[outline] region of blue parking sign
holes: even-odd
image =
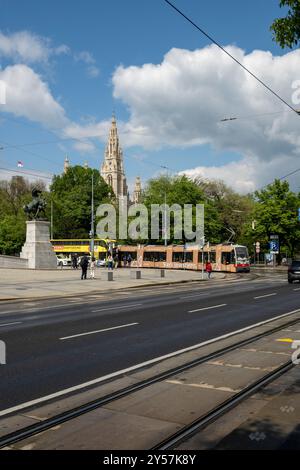
[[[270,249],[270,253],[277,254],[279,253],[279,240],[271,240],[269,243]]]
[[[300,221],[300,208],[298,208],[298,221]]]

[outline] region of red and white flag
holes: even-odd
[[[17,164],[17,166],[22,168],[24,166],[22,161],[18,161]]]

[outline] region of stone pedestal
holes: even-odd
[[[103,273],[103,277],[105,281],[113,281],[113,271],[107,271]]]
[[[139,270],[134,270],[136,271],[131,271],[130,276],[131,274],[131,279],[141,279],[141,271]]]
[[[32,220],[34,221],[26,221],[26,241],[21,251],[20,258],[27,259],[28,261],[28,268],[33,269],[57,269],[57,259],[50,242],[50,238],[49,231],[50,223],[47,221]]]

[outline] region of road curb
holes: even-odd
[[[30,297],[5,298],[0,299],[0,305],[2,301],[3,302],[7,302],[11,301],[16,302],[32,301],[47,300],[51,300],[51,299],[55,300],[63,298],[68,298],[76,296],[77,297],[81,295],[77,293],[73,293],[71,294],[67,294],[62,296],[56,295],[58,296],[52,296]],[[170,281],[159,283],[152,283],[134,286],[128,287],[123,287],[117,290],[122,291],[130,289],[137,289],[147,287],[154,287],[161,286],[182,284],[189,283],[207,282],[207,279],[191,279],[193,280]],[[98,295],[111,293],[114,291],[109,290],[103,291],[91,291],[88,293],[81,294],[84,296],[94,295],[98,294]],[[226,273],[225,276],[219,280],[226,280]]]

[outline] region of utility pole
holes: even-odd
[[[167,222],[166,201],[166,192],[165,190],[164,197],[164,228],[164,245],[167,246]]]
[[[202,250],[202,281],[204,278],[204,251],[205,241],[205,237],[203,237]]]
[[[94,236],[95,236],[94,229],[94,177],[93,168],[92,170],[92,189],[91,208],[91,229],[90,233],[91,237],[91,250],[92,258],[94,258],[94,241],[95,243]]]
[[[52,241],[53,239],[53,201],[51,197],[51,215],[50,230],[50,237]]]

